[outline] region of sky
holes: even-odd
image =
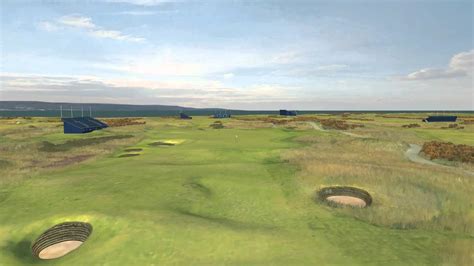
[[[177,105],[189,107],[216,107],[251,110],[291,109],[302,110],[474,110],[474,3],[469,0],[425,0],[415,1],[401,0],[267,1],[105,0],[1,0],[0,60],[0,100]]]

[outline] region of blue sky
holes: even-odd
[[[474,57],[473,30],[473,1],[215,1],[129,0],[61,1],[3,0],[1,4],[1,61],[0,100],[27,100],[179,105],[197,107],[221,107],[247,109],[356,109],[360,110],[387,109],[474,109],[473,68]]]

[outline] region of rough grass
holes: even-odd
[[[176,265],[194,264],[215,265],[430,265],[443,264],[466,265],[472,264],[473,213],[472,208],[473,181],[460,170],[464,165],[448,168],[414,164],[403,157],[408,143],[422,143],[434,138],[457,138],[461,131],[453,129],[441,130],[430,124],[414,129],[400,128],[411,119],[350,114],[351,118],[360,118],[365,127],[349,131],[370,137],[361,139],[330,131],[320,131],[307,126],[307,121],[295,121],[290,130],[287,124],[252,128],[257,121],[226,119],[221,130],[209,128],[210,119],[202,117],[186,120],[150,118],[144,127],[125,127],[111,128],[85,136],[64,136],[53,122],[40,122],[36,119],[17,125],[0,122],[1,141],[1,158],[19,166],[27,165],[24,161],[45,165],[61,157],[62,152],[44,152],[39,150],[43,141],[58,144],[77,139],[131,134],[133,138],[117,139],[98,144],[71,148],[67,153],[94,154],[94,158],[70,167],[44,168],[36,167],[24,172],[0,168],[0,176],[9,175],[0,188],[0,213],[9,215],[0,215],[0,261],[7,265],[45,264],[31,257],[30,244],[45,229],[64,221],[83,221],[93,224],[94,232],[81,248],[53,263],[61,265],[142,265],[147,264]],[[366,209],[343,208],[334,209],[314,201],[315,192],[327,185],[356,186],[368,191],[373,197],[373,204]],[[186,141],[171,148],[151,148],[148,144],[161,139],[181,139]],[[116,158],[128,147],[143,149],[140,156],[131,158]],[[28,128],[28,123],[34,123],[41,131],[20,136],[14,134]],[[341,118],[336,116],[309,116],[308,121],[319,121],[312,118]],[[463,132],[472,134],[473,126],[467,127]],[[459,138],[457,143],[472,141]]]
[[[109,141],[113,140],[124,139],[133,137],[133,135],[119,135],[115,136],[107,136],[91,138],[76,139],[67,141],[63,143],[55,144],[48,141],[43,141],[41,146],[39,150],[45,152],[63,152],[68,151],[74,148],[95,145],[100,144]]]

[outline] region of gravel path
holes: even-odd
[[[363,136],[355,133],[343,131],[337,130],[332,131],[335,132],[346,135],[353,137],[360,138],[368,138],[367,136]],[[322,128],[322,127],[314,122],[309,122],[307,123],[313,127],[313,129],[321,131],[329,131]]]
[[[460,170],[470,175],[474,175],[474,172],[473,172],[455,167],[445,165],[437,163],[434,162],[426,159],[420,156],[419,153],[421,151],[422,147],[418,145],[414,144],[408,144],[410,145],[409,149],[405,152],[405,156],[411,161],[418,163],[424,164],[431,165],[458,170]]]

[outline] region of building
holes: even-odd
[[[427,118],[423,119],[423,122],[456,122],[457,118],[457,116],[428,116]]]

